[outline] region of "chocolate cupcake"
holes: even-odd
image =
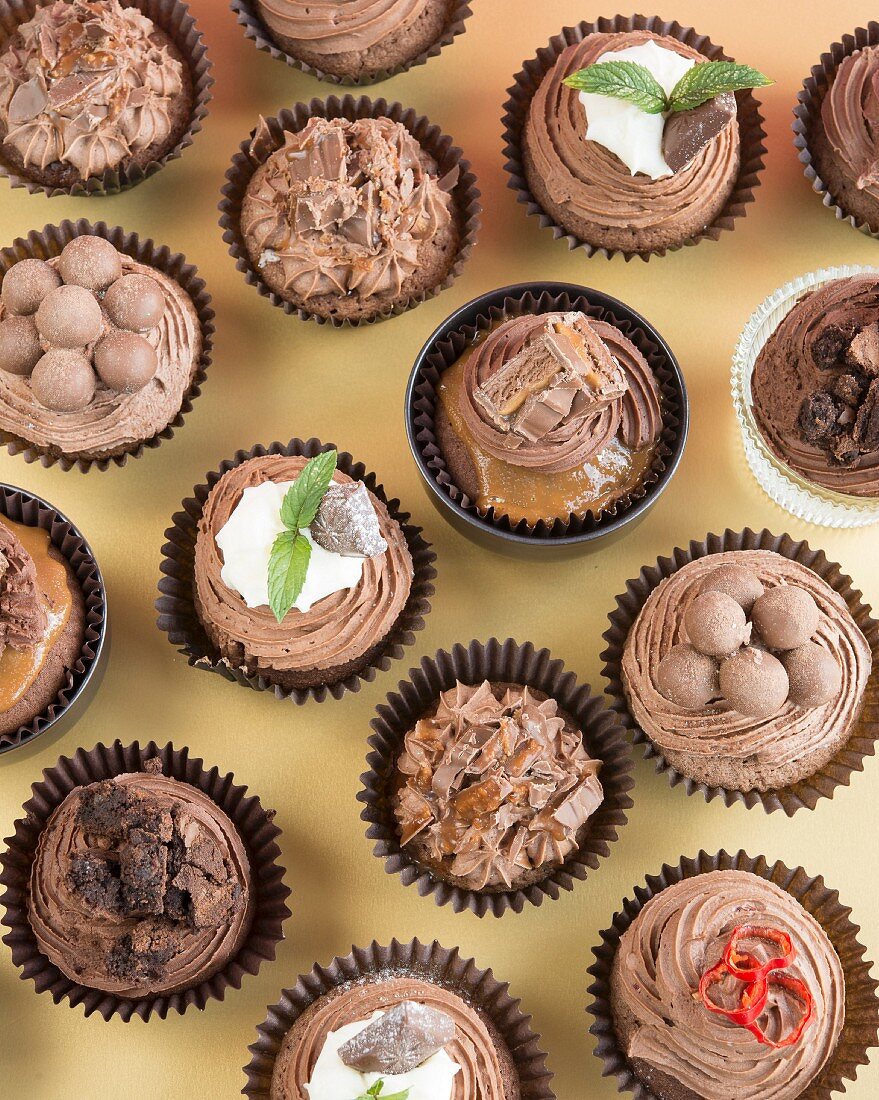
[[[260,1028],[250,1064],[245,1069],[248,1079],[245,1095],[266,1100],[300,1100],[386,1093],[429,1097],[433,1100],[526,1100],[555,1100],[538,1039],[506,987],[474,962],[438,945],[394,942],[388,947],[355,948],[347,958],[335,958],[328,968],[318,966],[283,995]]]
[[[220,671],[228,677],[297,701],[357,689],[361,678],[371,679],[422,625],[431,588],[433,554],[371,475],[348,456],[314,440],[240,453],[196,491],[198,498],[170,531],[163,571],[187,584],[161,583],[160,624],[176,640],[185,640],[192,663]],[[167,565],[167,559],[186,563],[183,572]]]
[[[15,243],[0,254],[0,440],[30,460],[39,457],[46,466],[58,461],[66,468],[117,465],[170,437],[199,393],[209,359],[213,323],[203,283],[184,259],[122,230],[81,221],[52,226]]]
[[[838,218],[846,218],[854,227],[871,236],[879,236],[879,177],[876,172],[879,149],[876,121],[879,109],[876,87],[876,74],[879,69],[879,25],[872,21],[866,28],[861,27],[832,45],[821,57],[804,82],[795,111],[795,143],[807,177],[826,205],[834,209]]]
[[[685,1097],[731,1100],[736,1096],[823,1099],[843,1087],[875,1043],[879,1002],[848,911],[822,881],[741,853],[732,858],[723,852],[711,858],[704,853],[648,880],[604,933],[591,974],[595,974],[593,1013],[606,1073],[616,1073],[621,1090],[631,1091],[642,1100],[675,1100]]]
[[[182,4],[160,4],[153,0],[123,5],[117,0],[75,0],[39,5],[32,0],[6,0],[2,14],[3,33],[0,45],[0,161],[14,183],[54,194],[111,192],[141,181],[188,144],[206,112],[209,67],[193,21]]]
[[[353,4],[330,0],[306,7],[291,0],[234,0],[232,5],[247,33],[259,46],[291,65],[333,83],[363,85],[386,79],[434,56],[464,30],[464,21],[471,13],[469,5],[461,0],[358,0]]]
[[[767,810],[783,807],[788,814],[830,792],[852,766],[859,766],[858,753],[870,753],[876,736],[877,680],[872,666],[879,649],[879,630],[846,577],[804,544],[746,531],[740,537],[728,532],[661,561],[630,584],[612,617],[604,659],[614,707],[671,771],[673,783],[685,778],[689,788],[752,805],[761,800]]]
[[[361,795],[376,855],[385,857],[388,873],[399,872],[406,885],[416,881],[420,894],[433,893],[438,904],[450,902],[457,911],[469,906],[478,916],[521,910],[527,900],[535,905],[572,887],[572,877],[583,878],[606,855],[631,803],[628,751],[617,729],[594,697],[542,649],[494,640],[457,647],[423,663],[377,713]]]
[[[224,236],[247,279],[286,311],[337,325],[377,321],[401,312],[446,288],[457,275],[470,252],[478,223],[478,196],[468,165],[436,127],[397,104],[349,97],[302,105],[260,123],[233,161],[221,205]]]
[[[244,973],[256,973],[263,960],[272,959],[288,911],[282,869],[276,864],[278,831],[259,801],[233,780],[170,745],[122,746],[120,741],[59,760],[37,785],[0,858],[0,880],[7,889],[2,898],[14,962],[40,991],[50,990],[56,1004],[64,998],[106,1018],[161,1015],[223,997],[227,987],[239,988]]]
[[[620,16],[565,29],[518,74],[506,106],[505,122],[510,185],[557,237],[566,235],[570,247],[646,258],[720,234],[751,199],[763,156],[761,119],[750,88],[770,82],[747,66],[733,66],[720,48],[691,29],[655,18]],[[616,83],[601,65],[638,65],[637,91],[625,80]],[[721,82],[695,74],[708,63]]]

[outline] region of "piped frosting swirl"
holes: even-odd
[[[8,646],[18,649],[34,646],[44,637],[48,626],[48,617],[40,597],[36,567],[32,558],[10,527],[0,522],[0,657]]]
[[[258,0],[258,8],[267,26],[276,33],[305,44],[314,54],[332,54],[369,49],[392,35],[401,34],[417,20],[426,7],[427,0],[314,0],[306,4],[293,0]]]
[[[611,975],[612,997],[618,1032],[628,1058],[664,1073],[697,1096],[712,1100],[794,1100],[802,1095],[833,1054],[845,1019],[845,978],[840,961],[824,929],[793,897],[771,882],[748,872],[720,869],[672,884],[650,899],[621,938]],[[787,974],[805,981],[813,998],[814,1018],[798,1044],[775,1051],[725,1017],[707,1011],[696,993],[703,973],[720,960],[734,927],[745,924],[770,926],[790,935],[797,955]],[[798,1015],[796,1006],[775,993],[760,1022],[769,1038],[777,1040],[789,1032]]]
[[[858,188],[879,202],[879,46],[868,46],[843,59],[821,104],[821,118],[826,136],[848,176]]]

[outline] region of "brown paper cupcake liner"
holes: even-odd
[[[457,0],[454,11],[443,32],[428,48],[409,61],[355,78],[348,78],[325,72],[321,69],[291,55],[275,41],[269,29],[260,17],[256,5],[250,0],[231,0],[231,7],[244,31],[246,37],[255,43],[256,47],[288,65],[327,83],[351,86],[366,86],[383,81],[424,63],[440,54],[441,50],[466,30],[465,20],[473,14],[469,0]]]
[[[193,667],[216,673],[225,679],[259,691],[270,691],[279,699],[290,699],[298,705],[311,698],[319,702],[330,696],[337,699],[347,691],[358,692],[363,682],[371,682],[379,671],[386,671],[393,660],[400,658],[406,647],[414,643],[414,632],[424,628],[424,617],[430,612],[436,555],[422,534],[422,529],[409,523],[409,513],[401,512],[399,500],[389,498],[375,476],[346,452],[338,451],[337,468],[356,480],[361,480],[386,506],[390,515],[401,527],[413,562],[414,576],[410,593],[401,615],[365,666],[333,683],[314,687],[286,689],[259,675],[250,675],[244,668],[233,665],[217,651],[207,636],[195,609],[193,586],[194,553],[199,523],[208,494],[224,473],[253,457],[269,455],[301,455],[310,458],[335,446],[312,438],[307,441],[293,439],[287,444],[256,445],[248,451],[240,450],[216,470],[206,475],[206,481],[194,488],[193,495],[182,502],[182,511],[173,514],[172,525],[165,532],[166,542],[162,549],[160,595],[155,605],[158,612],[158,625]]]
[[[701,793],[707,802],[720,797],[728,807],[739,802],[750,808],[759,803],[767,813],[782,810],[789,817],[802,808],[813,809],[821,798],[832,798],[837,787],[849,784],[853,772],[863,771],[865,758],[875,754],[879,728],[879,624],[871,616],[871,610],[839,564],[829,561],[822,550],[812,550],[806,541],[796,541],[787,535],[777,536],[765,529],[755,532],[747,528],[740,533],[728,529],[722,534],[709,534],[703,542],[691,541],[688,549],[676,548],[670,557],[659,558],[654,566],[645,566],[638,577],[627,582],[626,591],[617,597],[615,610],[609,616],[610,626],[603,636],[608,646],[601,655],[609,706],[632,735],[634,743],[643,745],[645,758],[656,760],[656,772],[666,772],[671,786],[683,783],[687,794]],[[630,630],[651,592],[665,579],[687,563],[708,555],[732,550],[771,550],[812,570],[843,598],[858,628],[863,632],[872,652],[874,667],[866,689],[862,711],[847,740],[834,757],[814,774],[794,784],[771,791],[741,791],[704,784],[682,774],[666,760],[660,748],[639,727],[629,710],[623,685],[621,667],[624,648]]]
[[[361,777],[362,788],[356,797],[365,805],[360,817],[368,823],[367,838],[375,841],[374,854],[384,860],[386,873],[399,875],[404,885],[414,884],[422,896],[432,895],[438,905],[450,904],[457,913],[467,908],[480,918],[488,913],[498,917],[510,909],[520,913],[527,902],[538,907],[546,898],[557,899],[561,890],[572,890],[576,879],[584,880],[608,855],[633,803],[629,793],[634,784],[631,752],[622,728],[595,695],[545,649],[492,638],[484,644],[476,641],[425,657],[379,708],[371,723],[374,733],[369,739],[368,770]],[[605,798],[589,820],[577,848],[562,865],[551,869],[544,879],[517,889],[476,891],[447,882],[413,858],[402,845],[392,803],[396,763],[406,733],[435,706],[440,693],[460,682],[473,686],[484,681],[527,685],[554,699],[582,732],[584,744],[591,757],[603,762],[599,774]]]
[[[0,754],[29,743],[59,722],[83,696],[87,683],[98,666],[106,635],[107,625],[106,597],[102,575],[89,545],[77,528],[61,513],[41,498],[21,489],[7,485],[0,485],[0,514],[13,522],[49,531],[51,542],[68,562],[81,589],[85,605],[85,620],[81,652],[73,667],[67,670],[65,682],[55,699],[46,710],[16,730],[0,735]]]
[[[415,939],[405,944],[393,938],[389,946],[381,946],[375,940],[368,947],[354,947],[348,956],[334,958],[327,968],[316,964],[308,975],[300,975],[294,987],[282,990],[280,1002],[268,1008],[267,1019],[257,1028],[258,1040],[248,1048],[252,1055],[250,1063],[243,1068],[248,1082],[242,1091],[247,1097],[269,1099],[275,1062],[285,1037],[298,1018],[319,998],[339,988],[389,977],[410,975],[446,988],[459,995],[482,1017],[494,1038],[500,1040],[509,1052],[518,1076],[521,1100],[556,1100],[550,1084],[553,1074],[545,1067],[546,1056],[531,1025],[531,1016],[523,1013],[520,1000],[511,997],[507,983],[498,982],[491,969],[481,970],[473,959],[462,957],[458,948],[446,949],[436,941],[426,945]]]
[[[414,388],[411,410],[416,444],[436,483],[456,505],[497,530],[541,540],[567,539],[597,530],[604,521],[621,516],[637,502],[657,492],[658,483],[666,481],[677,465],[669,463],[669,456],[680,451],[680,438],[686,435],[686,396],[679,373],[672,367],[671,354],[667,346],[658,344],[645,329],[604,305],[605,296],[585,288],[577,295],[567,292],[557,293],[535,286],[534,290],[504,298],[502,306],[491,305],[472,325],[466,325],[437,341],[421,366],[420,377]],[[455,363],[474,342],[475,336],[510,318],[531,314],[571,310],[581,311],[590,317],[613,325],[632,341],[645,358],[660,383],[663,402],[663,428],[650,469],[637,487],[599,510],[531,524],[525,519],[515,522],[491,508],[479,507],[452,479],[436,434],[437,387],[443,371]]]
[[[168,161],[178,158],[201,130],[212,96],[210,90],[214,82],[210,74],[211,66],[202,36],[187,5],[179,0],[122,0],[123,6],[135,6],[171,39],[187,63],[193,103],[187,129],[169,152],[141,167],[135,164],[125,168],[106,169],[102,175],[91,177],[68,188],[47,186],[32,180],[17,167],[5,163],[0,154],[0,177],[8,177],[11,187],[23,187],[33,194],[42,192],[49,197],[63,195],[78,196],[115,194],[137,185],[160,170]],[[7,43],[21,25],[31,19],[38,7],[44,6],[51,0],[0,0],[0,54],[4,51]]]
[[[839,957],[845,976],[845,1021],[834,1053],[818,1076],[801,1095],[799,1100],[827,1100],[833,1093],[845,1091],[844,1080],[855,1081],[858,1066],[868,1064],[868,1050],[876,1045],[879,1026],[879,1003],[876,993],[878,983],[870,976],[871,963],[864,958],[866,948],[858,942],[859,927],[850,920],[851,909],[840,902],[838,892],[827,887],[822,876],[811,877],[800,867],[789,869],[780,860],[770,864],[765,856],[751,857],[742,851],[732,855],[722,850],[713,856],[701,850],[695,858],[682,858],[677,866],[664,865],[658,875],[646,877],[646,885],[633,890],[634,897],[625,899],[611,926],[601,932],[601,941],[594,951],[596,960],[587,970],[594,979],[587,992],[593,997],[586,1010],[596,1018],[589,1031],[596,1037],[595,1056],[603,1061],[602,1076],[616,1076],[619,1092],[631,1092],[636,1100],[658,1100],[637,1076],[619,1043],[610,1002],[610,981],[614,958],[621,938],[648,901],[667,887],[706,872],[731,869],[750,872],[775,884],[795,898],[823,927]]]
[[[254,157],[249,151],[255,128],[234,154],[222,192],[220,225],[237,269],[244,273],[246,282],[286,313],[338,327],[372,324],[407,311],[447,289],[459,276],[472,251],[480,225],[481,206],[475,177],[461,150],[453,144],[453,140],[425,117],[395,102],[347,94],[340,99],[336,95],[282,109],[277,116],[265,121],[273,144]],[[319,316],[283,298],[267,285],[251,263],[241,226],[242,207],[248,185],[256,169],[284,143],[283,131],[297,132],[303,129],[311,117],[356,119],[385,117],[402,124],[436,161],[440,178],[457,166],[461,171],[452,193],[459,223],[460,237],[456,259],[446,277],[435,286],[395,303],[379,314],[361,319]]]
[[[879,232],[872,230],[868,223],[851,214],[842,206],[838,204],[819,175],[809,147],[810,136],[819,117],[824,98],[835,76],[837,70],[845,58],[864,48],[879,44],[879,22],[870,21],[866,27],[859,27],[851,34],[844,35],[841,41],[831,45],[828,51],[822,54],[818,63],[813,66],[798,95],[792,127],[794,134],[794,144],[798,152],[798,158],[804,167],[804,173],[812,188],[821,198],[823,205],[833,210],[837,219],[844,220],[864,234],[879,239]]]
[[[49,991],[56,1005],[66,998],[72,1007],[82,1004],[86,1017],[97,1011],[106,1021],[116,1014],[126,1022],[136,1015],[147,1021],[153,1014],[165,1019],[170,1010],[183,1014],[191,1005],[202,1010],[210,999],[224,1000],[227,988],[239,989],[245,974],[256,974],[263,962],[274,960],[277,944],[283,937],[282,923],[291,914],[286,903],[290,891],[283,881],[284,868],[278,864],[280,831],[273,823],[274,812],[263,808],[257,796],[247,794],[247,786],[236,785],[232,773],[222,775],[217,767],[207,768],[201,759],[191,757],[188,748],[175,749],[170,742],[161,748],[154,742],[125,746],[118,739],[109,746],[100,744],[88,752],[80,748],[73,757],[61,757],[53,768],[43,770],[43,780],[32,785],[32,795],[23,808],[25,816],[16,822],[0,858],[0,882],[6,889],[0,900],[6,912],[1,923],[11,930],[3,937],[23,980],[32,980],[38,993]],[[250,863],[255,904],[250,930],[238,951],[217,973],[189,988],[171,993],[132,998],[126,998],[75,983],[41,953],[28,918],[29,876],[41,833],[52,813],[75,788],[127,773],[145,770],[145,762],[160,757],[163,775],[190,784],[208,795],[234,823],[245,845]]]
[[[737,182],[722,211],[708,226],[679,245],[653,249],[645,252],[594,246],[568,231],[545,212],[532,193],[525,172],[522,156],[522,134],[532,97],[543,79],[566,48],[597,32],[610,33],[646,30],[675,39],[697,50],[711,60],[731,60],[719,46],[715,46],[708,37],[678,23],[662,21],[658,16],[627,16],[617,15],[565,28],[538,51],[536,57],[524,63],[508,92],[503,115],[505,168],[509,176],[508,187],[517,193],[517,201],[525,205],[529,216],[537,216],[541,227],[552,229],[554,239],[564,238],[570,251],[582,247],[588,256],[599,254],[609,258],[619,253],[628,261],[637,256],[647,262],[652,255],[661,256],[685,246],[692,246],[704,239],[718,240],[722,231],[733,229],[736,219],[746,214],[746,205],[753,201],[765,155],[763,120],[757,101],[750,90],[736,93],[741,151],[741,162]]]
[[[104,221],[93,224],[80,218],[76,223],[66,220],[57,225],[46,225],[42,231],[31,231],[26,238],[19,238],[0,252],[0,280],[15,263],[26,258],[50,259],[59,255],[67,243],[78,236],[91,235],[105,238],[118,250],[145,265],[154,267],[176,282],[190,298],[197,313],[202,340],[202,349],[196,369],[179,410],[169,424],[147,440],[133,443],[119,453],[97,459],[69,456],[55,448],[42,447],[11,432],[0,430],[0,446],[6,446],[10,454],[21,454],[27,463],[38,461],[46,468],[57,464],[64,470],[76,468],[82,472],[95,468],[106,471],[111,465],[124,466],[130,458],[139,458],[147,448],[154,449],[181,427],[195,400],[200,395],[211,360],[214,310],[210,308],[211,298],[195,267],[187,263],[184,256],[156,244],[150,239],[141,240],[137,233],[127,233],[119,227],[109,227]]]

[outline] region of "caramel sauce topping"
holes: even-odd
[[[32,558],[36,568],[38,588],[45,602],[48,620],[48,628],[45,636],[37,646],[17,650],[8,645],[0,657],[0,712],[6,712],[21,699],[37,678],[49,653],[68,622],[73,603],[65,565],[49,555],[50,537],[46,530],[3,520],[4,525],[12,531]]]

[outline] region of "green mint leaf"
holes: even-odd
[[[750,88],[765,87],[775,82],[749,66],[727,61],[711,61],[697,64],[683,75],[674,88],[669,98],[670,109],[674,112],[691,110],[720,94]]]
[[[650,71],[644,66],[634,62],[622,60],[618,61],[600,61],[565,78],[564,83],[576,90],[620,99],[634,104],[649,114],[658,114],[668,109],[668,101],[664,90]]]
[[[295,531],[288,530],[280,533],[276,538],[271,550],[268,567],[268,586],[269,606],[280,624],[299,595],[304,584],[311,555],[311,545],[304,536]]]
[[[406,1088],[399,1092],[382,1096],[381,1095],[384,1084],[384,1079],[380,1077],[373,1085],[368,1088],[366,1093],[354,1099],[357,1100],[374,1100],[379,1097],[383,1100],[408,1100],[410,1089]]]
[[[335,470],[338,456],[334,448],[309,460],[296,480],[286,493],[281,509],[281,520],[289,530],[295,532],[310,525],[314,519],[321,502],[328,488]]]

